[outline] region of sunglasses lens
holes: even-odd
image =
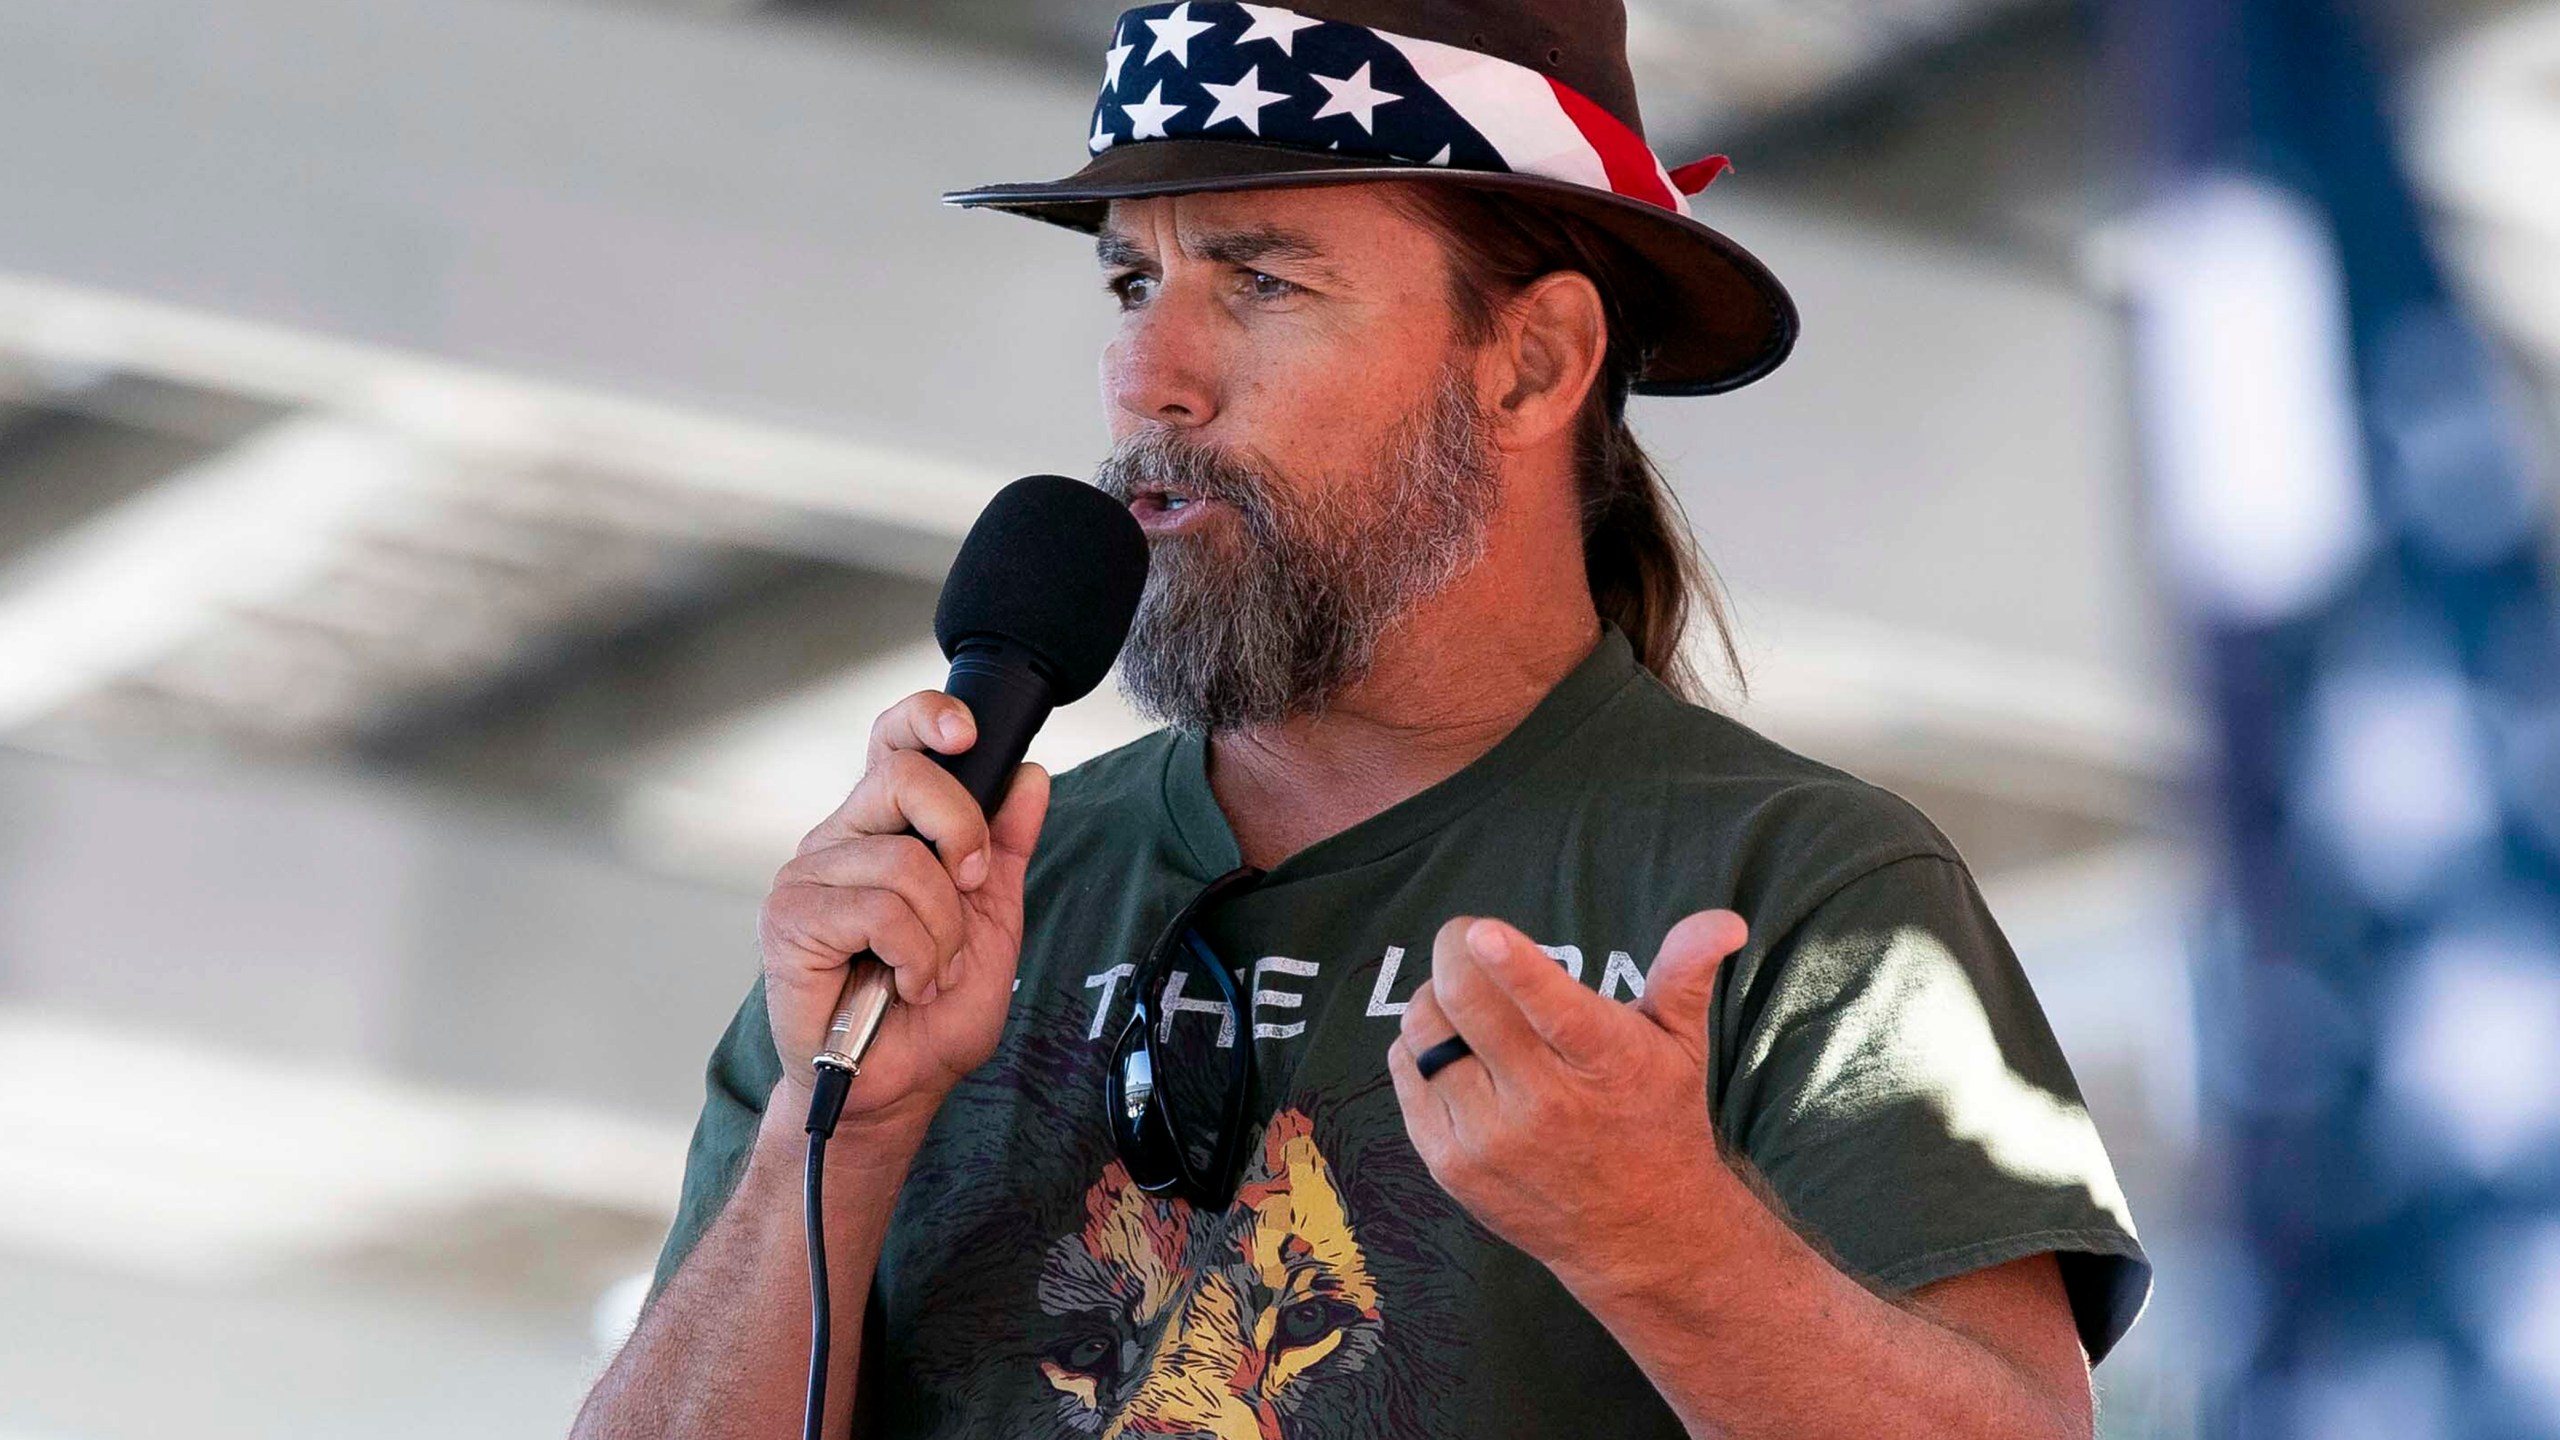
[[[1113,1056],[1107,1091],[1108,1118],[1118,1154],[1133,1183],[1149,1191],[1162,1190],[1179,1179],[1171,1136],[1163,1120],[1148,1049],[1140,1042],[1140,1027],[1134,1023],[1125,1030]]]
[[[1188,1188],[1185,1178],[1213,1187],[1223,1183],[1221,1146],[1235,1143],[1224,1133],[1235,1118],[1249,1063],[1236,979],[1196,938],[1189,935],[1163,963],[1149,968],[1153,985],[1143,1008],[1123,1030],[1112,1056],[1106,1084],[1107,1119],[1123,1166],[1142,1189],[1159,1192]]]
[[[1241,999],[1236,982],[1212,953],[1194,939],[1178,948],[1154,1003],[1155,1082],[1172,1138],[1196,1176],[1209,1179],[1237,1083],[1241,1046],[1249,1043],[1236,1002]]]

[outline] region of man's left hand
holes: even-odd
[[[1415,994],[1387,1059],[1410,1138],[1435,1179],[1484,1225],[1555,1272],[1571,1287],[1629,1279],[1667,1251],[1690,1250],[1723,1205],[1748,1202],[1748,1193],[1719,1156],[1707,1102],[1709,1000],[1720,963],[1746,941],[1746,924],[1730,910],[1689,915],[1667,934],[1637,1002],[1623,1005],[1586,989],[1517,929],[1498,920],[1459,916],[1443,926],[1435,939],[1432,979]],[[1473,1051],[1424,1080],[1415,1056],[1454,1033]]]

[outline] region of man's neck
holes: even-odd
[[[1449,594],[1417,611],[1384,640],[1369,675],[1317,716],[1212,738],[1207,777],[1246,862],[1266,870],[1288,855],[1350,827],[1458,772],[1497,744],[1597,645],[1600,631],[1596,615],[1577,585],[1577,603],[1534,605],[1527,614],[1483,607],[1479,598]]]

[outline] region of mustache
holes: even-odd
[[[1224,502],[1249,515],[1265,511],[1276,484],[1265,467],[1215,446],[1160,429],[1136,435],[1116,446],[1094,472],[1092,483],[1123,505],[1146,492],[1171,491],[1194,499]]]

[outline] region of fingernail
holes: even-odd
[[[1470,947],[1479,958],[1490,961],[1501,959],[1508,955],[1510,947],[1499,923],[1491,920],[1478,920],[1469,927],[1467,939]]]
[[[957,714],[946,713],[937,720],[937,734],[944,743],[957,743],[963,738],[966,732],[965,724]]]
[[[960,953],[956,953],[945,963],[940,982],[946,990],[955,990],[960,982],[962,959]]]
[[[973,851],[960,862],[957,873],[958,882],[965,887],[974,887],[982,883],[988,874],[990,862],[986,850],[982,848]]]

